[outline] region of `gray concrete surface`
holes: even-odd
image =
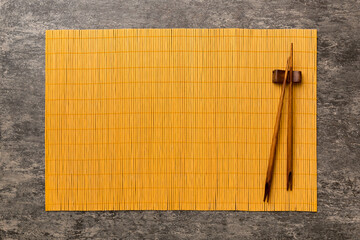
[[[282,238],[313,239],[360,239],[360,71],[359,67],[360,17],[360,2],[336,0],[267,1],[263,0],[241,1],[192,1],[188,0],[168,1],[114,1],[61,1],[1,0],[0,27],[1,54],[0,65],[1,78],[0,99],[1,154],[0,169],[0,239],[77,239],[81,238],[176,239],[277,239]],[[44,212],[44,77],[45,29],[100,29],[104,28],[314,28],[318,29],[318,114],[317,118],[318,134],[318,213],[294,212],[211,212],[176,211],[72,212]]]

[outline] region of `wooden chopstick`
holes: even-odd
[[[279,102],[275,125],[274,128],[274,132],[272,140],[272,142],[270,150],[270,154],[267,172],[265,187],[265,192],[263,201],[266,202],[266,198],[269,203],[269,198],[270,192],[273,173],[275,156],[277,143],[278,139],[278,134],[280,127],[281,112],[282,110],[286,84],[288,72],[289,72],[290,64],[292,61],[292,54],[291,54],[287,61],[282,89]]]
[[[293,87],[293,43],[291,43],[291,53],[290,57],[289,76],[290,83],[289,84],[289,89],[288,110],[288,123],[287,142],[287,190],[292,190],[293,184],[293,105],[292,101]]]

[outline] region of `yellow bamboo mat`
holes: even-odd
[[[317,211],[316,112],[316,66],[317,36],[316,30],[259,30],[237,29],[123,29],[119,30],[51,30],[46,32],[46,61],[45,158],[46,168],[45,175],[46,211],[68,210],[235,210],[258,211]],[[272,70],[284,69],[290,52],[290,43],[294,43],[294,70],[302,71],[303,83],[294,86],[294,191],[286,192],[286,155],[287,97],[284,105],[272,187],[269,204],[263,202],[265,180],[271,141],[281,87],[272,83]]]

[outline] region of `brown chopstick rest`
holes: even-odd
[[[273,70],[272,81],[274,83],[283,83],[284,80],[285,70]],[[301,71],[293,71],[292,78],[292,82],[295,83],[301,83],[302,79],[302,76]],[[291,82],[290,81],[290,74],[288,74],[287,79],[287,83]]]

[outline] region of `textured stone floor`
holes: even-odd
[[[256,239],[281,238],[360,239],[360,63],[359,58],[360,28],[360,1],[327,0],[309,1],[255,1],[192,1],[188,0],[168,1],[97,1],[66,1],[0,0],[0,41],[1,45],[0,76],[0,239],[102,238],[215,239]],[[290,212],[195,212],[191,211],[83,212],[44,212],[44,143],[45,29],[100,29],[104,28],[318,28],[318,114],[317,118],[318,134],[318,213]]]

